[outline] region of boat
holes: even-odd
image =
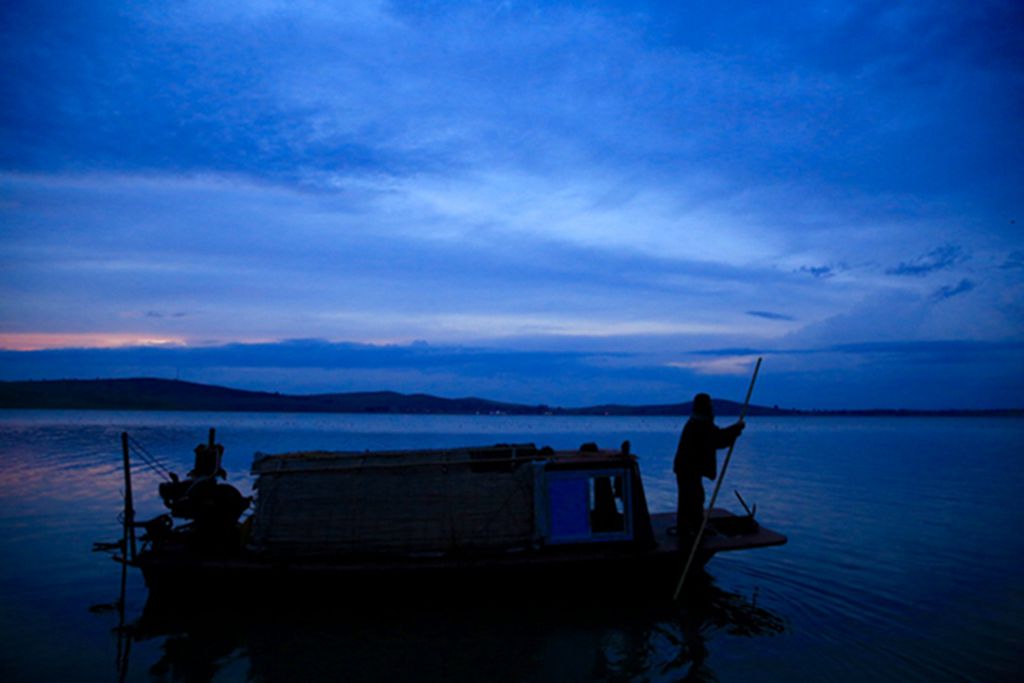
[[[387,451],[312,451],[254,455],[254,497],[247,497],[226,482],[221,464],[222,450],[211,429],[208,443],[197,447],[194,469],[182,480],[171,473],[158,490],[169,512],[144,522],[135,522],[132,506],[128,435],[123,435],[126,486],[125,537],[116,546],[123,564],[140,569],[151,594],[190,595],[304,590],[357,597],[410,593],[465,597],[530,595],[542,592],[590,594],[616,585],[623,593],[644,592],[668,598],[681,575],[690,547],[675,536],[673,513],[649,513],[638,458],[626,441],[617,449],[603,449],[591,442],[573,450],[558,450],[529,443]],[[716,554],[786,544],[786,537],[757,523],[752,510],[741,516],[717,507],[709,512],[708,528],[694,557],[701,568]],[[141,547],[136,548],[135,530],[141,530]]]

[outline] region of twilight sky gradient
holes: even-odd
[[[0,10],[0,379],[149,375],[292,393],[386,389],[572,406],[602,402],[657,403],[687,400],[698,389],[741,400],[755,354],[767,358],[754,402],[804,408],[1024,407],[1024,6],[1019,2],[592,2],[132,2],[12,0]]]

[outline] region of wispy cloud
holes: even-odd
[[[142,315],[147,318],[163,319],[164,318],[185,318],[188,314],[184,312],[178,311],[169,312],[153,310],[149,310]]]
[[[747,312],[747,315],[774,321],[793,321],[797,319],[792,316],[775,312],[752,310]]]
[[[975,283],[967,279],[963,279],[955,285],[949,285],[938,288],[932,295],[932,300],[939,301],[949,299],[953,297],[970,291],[975,288]]]
[[[946,245],[932,250],[926,254],[911,260],[902,262],[897,266],[886,270],[887,274],[899,276],[923,276],[937,271],[944,270],[967,260],[968,256],[960,246],[952,245]]]
[[[74,332],[66,333],[0,332],[0,355],[5,351],[26,352],[33,352],[45,350],[67,351],[71,353],[83,349],[115,349],[161,347],[185,347],[187,340],[183,337],[158,336],[135,333],[80,333]],[[45,366],[36,367],[36,371],[46,375],[47,371]],[[74,375],[78,370],[71,366],[64,370]],[[9,358],[22,358],[27,359],[31,356],[9,356]],[[34,376],[26,374],[26,378]]]
[[[1024,268],[1024,251],[1014,251],[1007,255],[1006,259],[1000,266],[1001,269],[1017,269]]]
[[[835,273],[832,266],[824,265],[822,266],[802,266],[797,272],[806,273],[816,278],[828,278],[833,277]]]

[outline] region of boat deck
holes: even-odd
[[[720,534],[709,535],[706,531],[702,539],[701,550],[710,556],[715,553],[784,545],[787,541],[786,536],[764,527],[760,527],[753,533],[731,536]],[[651,521],[659,552],[677,551],[677,536],[668,532],[676,525],[675,513],[656,513],[651,515]],[[714,520],[737,517],[733,513],[721,508],[713,508],[710,517],[713,524]]]

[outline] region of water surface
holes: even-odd
[[[732,489],[757,506],[760,521],[790,536],[784,547],[719,556],[708,567],[714,581],[702,597],[685,605],[625,606],[595,595],[593,603],[572,608],[464,606],[321,610],[305,605],[253,609],[210,610],[154,621],[144,619],[146,592],[139,576],[129,574],[125,620],[137,624],[123,674],[129,680],[475,680],[506,681],[624,680],[662,681],[905,680],[1015,680],[1024,670],[1018,645],[1024,638],[1022,509],[1024,420],[965,418],[751,418],[729,469],[722,502],[737,508]],[[191,450],[215,425],[232,483],[249,493],[252,453],[312,449],[419,448],[518,441],[569,449],[589,440],[613,448],[628,438],[639,455],[650,508],[656,512],[674,509],[676,488],[669,467],[682,418],[223,414],[78,411],[0,411],[0,669],[8,680],[117,680],[118,612],[102,608],[118,598],[120,571],[105,555],[90,553],[92,541],[118,539],[123,484],[119,435],[123,429],[179,473],[191,468]],[[139,468],[133,477],[140,517],[162,513],[155,473]]]

